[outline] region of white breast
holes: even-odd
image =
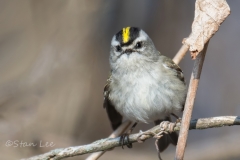
[[[140,69],[134,72],[127,73],[126,71],[124,75],[113,75],[111,87],[110,98],[117,111],[128,119],[132,121],[147,123],[152,122],[158,119],[162,119],[171,114],[180,111],[182,107],[182,103],[184,100],[183,95],[182,97],[178,97],[179,91],[176,92],[171,86],[172,81],[167,80],[170,78],[160,74],[159,67],[160,66],[152,68],[151,70],[146,70]],[[179,81],[176,77],[172,76],[170,80],[175,79],[176,82]],[[180,92],[186,92],[183,90]]]

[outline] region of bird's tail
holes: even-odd
[[[171,133],[167,134],[164,134],[163,132],[163,137],[161,137],[158,141],[158,147],[160,152],[164,151],[169,145],[170,144],[172,144],[176,146],[177,145],[178,137],[178,133],[174,132]],[[155,125],[159,125],[162,121],[171,121],[170,117],[168,117],[162,120],[159,120],[155,121]]]

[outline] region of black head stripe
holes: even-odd
[[[130,27],[129,32],[130,32],[129,35],[129,39],[125,44],[123,41],[123,29],[116,34],[116,40],[121,43],[119,44],[122,46],[127,46],[131,44],[132,44],[133,41],[138,37],[139,37],[140,29],[136,27]]]
[[[122,43],[123,39],[122,35],[123,31],[122,29],[121,31],[119,31],[116,35],[116,39],[119,43],[120,41],[120,45]]]

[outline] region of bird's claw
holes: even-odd
[[[168,121],[162,121],[160,124],[160,131],[164,131],[162,132],[166,134],[174,132],[174,128],[176,125],[176,123],[172,123]]]
[[[120,143],[122,147],[123,150],[124,148],[125,142],[125,138],[127,138],[126,142],[127,140],[126,145],[128,148],[132,148],[132,143],[129,142],[129,134],[127,133],[125,133],[121,135],[120,139]]]

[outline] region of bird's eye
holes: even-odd
[[[137,42],[135,46],[136,50],[137,49],[142,47],[142,42]]]
[[[116,46],[116,51],[119,52],[122,50],[120,46],[118,46],[120,45]]]

